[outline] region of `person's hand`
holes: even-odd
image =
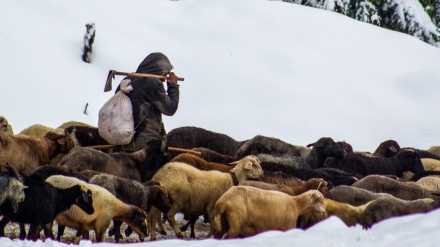
[[[176,83],[176,84],[178,83],[178,79],[176,78],[178,78],[175,74],[174,72],[170,72],[168,75],[168,81],[172,83]]]

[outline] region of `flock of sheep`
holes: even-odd
[[[65,123],[56,128],[34,125],[14,135],[12,128],[4,117],[0,117],[0,215],[0,237],[5,235],[5,226],[11,222],[20,223],[20,238],[37,239],[43,237],[61,240],[66,227],[76,230],[77,237],[98,242],[105,241],[112,235],[117,243],[122,240],[121,225],[126,224],[124,233],[126,237],[135,232],[140,241],[157,239],[157,233],[166,234],[165,223],[169,225],[177,238],[184,238],[183,232],[190,228],[190,238],[206,238],[213,237],[217,239],[247,237],[269,230],[305,229],[331,216],[339,217],[347,226],[361,225],[366,229],[386,218],[430,211],[440,207],[440,147],[434,147],[427,150],[406,147],[402,149],[394,139],[381,142],[373,153],[355,151],[349,143],[324,137],[306,146],[293,145],[278,139],[259,135],[249,140],[237,141],[226,135],[195,127],[182,127],[171,130],[167,136],[168,146],[195,151],[200,154],[170,152],[168,159],[149,181],[145,181],[146,166],[154,155],[154,149],[144,148],[132,153],[121,152],[115,147],[111,150],[100,150],[95,147],[109,144],[100,137],[96,127],[75,121]],[[195,225],[202,219],[210,226],[206,234],[196,233]],[[187,221],[185,225],[179,226],[175,216],[181,212]],[[54,221],[58,226],[57,237],[52,232]],[[91,230],[95,236],[88,236]],[[29,223],[29,231],[24,227]]]

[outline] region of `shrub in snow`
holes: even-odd
[[[95,24],[93,23],[88,23],[84,26],[86,26],[86,32],[84,36],[84,42],[83,53],[82,58],[84,62],[89,63],[91,62],[92,46],[94,41],[95,35]]]

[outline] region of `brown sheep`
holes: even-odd
[[[40,124],[36,124],[28,127],[20,132],[19,134],[25,135],[33,137],[38,138],[44,137],[47,133],[51,131],[64,132],[63,128],[52,129],[54,128],[48,127]],[[59,153],[57,156],[50,160],[49,164],[53,165],[57,165],[61,159],[65,156],[65,153]],[[75,140],[70,134],[71,141],[68,142],[72,142],[75,146]]]
[[[374,224],[385,219],[393,217],[407,215],[417,213],[422,213],[431,211],[439,206],[439,202],[429,198],[420,199],[416,200],[408,201],[397,198],[391,197],[383,197],[375,200],[369,203],[362,214],[360,220],[360,224],[366,229],[370,228]]]
[[[282,172],[275,172],[265,171],[265,176],[258,180],[267,183],[284,185],[292,187],[298,186],[304,184],[302,183],[306,182],[298,178],[290,176]]]
[[[223,172],[228,172],[234,167],[233,165],[229,166],[224,164],[212,162],[209,162],[195,155],[187,153],[183,153],[178,155],[171,160],[173,162],[180,162],[188,164],[200,170],[208,171],[211,170],[215,170]]]
[[[100,242],[105,240],[106,231],[112,220],[118,220],[127,223],[139,236],[142,240],[147,234],[146,215],[145,211],[138,207],[130,204],[126,204],[117,198],[106,189],[100,186],[82,181],[75,178],[57,175],[46,178],[46,182],[58,188],[62,188],[69,187],[73,184],[77,184],[91,191],[93,207],[95,210],[92,215],[85,214],[82,210],[75,206],[72,207],[58,215],[57,214],[56,220],[59,225],[74,228],[81,232],[84,238],[88,238],[89,230],[94,230],[96,241]]]
[[[359,223],[363,212],[365,209],[371,202],[367,202],[366,204],[358,206],[353,206],[349,204],[335,201],[330,199],[324,198],[323,203],[326,213],[325,217],[316,214],[312,212],[307,212],[303,214],[299,217],[298,226],[303,229],[306,229],[323,220],[331,216],[335,216],[342,220],[347,226],[354,226]]]
[[[6,132],[12,134],[14,134],[11,126],[8,122],[8,121],[5,117],[1,116],[0,117],[0,131]]]
[[[321,193],[315,190],[309,191],[297,196],[291,196],[281,192],[264,190],[248,186],[234,186],[222,195],[215,204],[213,216],[213,221],[211,221],[211,229],[216,239],[226,238],[249,237],[268,230],[278,230],[285,231],[296,227],[298,218],[302,214],[311,209],[317,214],[325,214],[323,203],[324,198]]]
[[[37,138],[24,135],[14,135],[4,132],[0,132],[0,163],[9,163],[15,167],[17,171],[25,175],[30,175],[38,166],[50,164],[48,163],[59,154],[67,154],[73,147],[73,142],[67,132],[63,131],[50,131],[43,137]]]
[[[384,176],[378,175],[370,175],[356,182],[351,186],[361,188],[377,193],[387,193],[404,200],[413,200],[425,198],[440,199],[440,197],[433,194],[419,185],[413,182],[404,182],[389,178]]]
[[[329,191],[330,186],[328,182],[323,179],[319,178],[312,178],[300,185],[294,187],[286,186],[288,185],[266,183],[260,181],[250,180],[246,180],[239,183],[240,186],[250,186],[258,188],[265,190],[272,190],[282,192],[292,196],[299,195],[306,192],[310,190],[317,190],[321,192],[325,198],[331,198],[331,195]]]
[[[245,157],[238,161],[236,165],[229,173],[225,173],[217,171],[202,171],[184,163],[176,162],[170,162],[166,164],[158,170],[151,180],[162,184],[168,192],[169,197],[172,202],[172,207],[167,215],[169,222],[177,237],[182,238],[183,236],[181,230],[177,225],[174,217],[176,213],[181,212],[188,216],[193,218],[202,215],[207,215],[211,223],[214,205],[218,198],[231,187],[240,183],[238,182],[248,179],[257,179],[264,175],[257,158],[251,155]],[[153,206],[148,216],[148,224],[151,234],[151,240],[156,240],[156,223],[160,220],[161,212]]]
[[[191,150],[195,151],[200,152],[200,157],[205,160],[209,162],[214,162],[224,164],[228,164],[238,160],[235,155],[229,155],[221,154],[215,151],[209,149],[207,148],[200,147],[196,148],[192,148]]]

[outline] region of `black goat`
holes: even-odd
[[[27,239],[37,240],[37,235],[44,226],[45,228],[46,237],[54,238],[51,229],[47,229],[47,225],[53,221],[58,214],[68,209],[74,204],[78,206],[88,214],[92,214],[94,211],[92,204],[91,191],[83,191],[78,184],[67,189],[58,189],[47,183],[24,176],[24,185],[29,186],[24,190],[25,194],[25,197],[23,201],[18,204],[18,209],[14,211],[12,203],[7,201],[2,205],[1,210],[4,216],[0,221],[0,236],[4,236],[4,228],[10,221],[22,224],[30,224],[30,226]],[[22,231],[20,235],[23,239],[25,232]]]

